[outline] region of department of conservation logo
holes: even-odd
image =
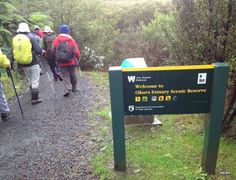
[[[129,105],[128,108],[129,111],[132,112],[134,111],[134,105]]]

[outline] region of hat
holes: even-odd
[[[35,25],[34,28],[34,30],[40,30],[40,27],[37,25]]]
[[[30,32],[30,29],[27,23],[20,23],[18,28],[17,31],[18,32]]]
[[[59,31],[60,33],[67,34],[70,32],[69,27],[70,26],[64,24],[60,26]]]
[[[45,26],[44,28],[44,32],[48,33],[52,33],[53,32],[49,26]]]

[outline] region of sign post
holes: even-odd
[[[202,162],[202,166],[205,171],[209,174],[215,174],[215,171],[217,159],[219,145],[223,119],[224,115],[224,106],[227,83],[228,77],[229,68],[226,64],[218,63],[219,64],[215,64],[215,66],[213,76],[212,89],[210,107],[210,112],[208,115],[208,119],[206,120],[205,129],[204,144]]]
[[[122,69],[119,67],[111,67],[109,70],[110,94],[111,98],[112,122],[113,138],[114,158],[115,170],[120,171],[126,171],[125,139],[124,116],[131,115],[144,115],[167,114],[182,114],[205,113],[209,113],[209,117],[206,122],[202,164],[203,169],[209,174],[214,174],[215,172],[218,150],[220,139],[221,125],[222,125],[224,110],[224,102],[229,69],[228,65],[224,63],[219,63],[212,65],[179,66],[144,68],[132,68]]]
[[[124,121],[123,90],[122,72],[120,67],[111,67],[109,70],[110,93],[111,102],[112,120],[113,140],[114,158],[115,170],[120,171],[125,171],[126,169],[126,165],[125,144],[125,134]]]

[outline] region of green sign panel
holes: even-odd
[[[147,67],[147,71],[123,71],[124,104],[124,111],[125,115],[143,115],[166,114],[178,114],[201,113],[208,113],[209,111],[211,90],[213,70],[212,68],[206,69],[184,69],[163,70],[161,69],[156,71],[154,70],[149,71]]]
[[[218,150],[220,139],[220,135],[224,112],[224,104],[229,68],[228,64],[222,63],[217,63],[213,65],[177,66],[153,68],[132,68],[122,69],[119,67],[111,67],[109,70],[110,93],[112,116],[113,147],[114,149],[114,168],[118,171],[126,171],[125,136],[124,115],[142,115],[165,114],[204,113],[208,113],[206,122],[202,160],[202,169],[209,174],[215,174]]]

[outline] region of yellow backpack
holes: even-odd
[[[0,66],[1,68],[5,68],[10,67],[10,62],[6,55],[2,54],[1,49],[0,52]]]
[[[30,64],[32,61],[32,45],[30,40],[30,38],[23,34],[19,34],[14,37],[12,42],[13,48],[13,55],[16,62],[20,64]]]

